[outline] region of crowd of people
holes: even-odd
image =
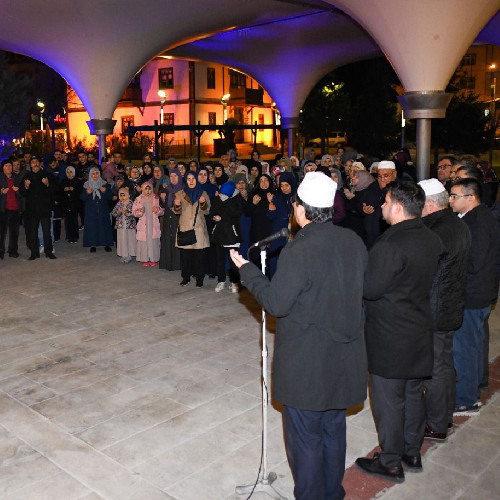
[[[8,232],[8,256],[19,257],[18,239],[20,225],[24,226],[30,261],[39,258],[42,248],[48,259],[56,259],[53,243],[61,238],[63,222],[68,243],[80,241],[94,254],[99,246],[112,253],[114,245],[121,263],[141,262],[142,266],[182,272],[180,285],[202,287],[206,278],[216,279],[215,293],[225,289],[228,275],[230,291],[238,293],[240,280],[270,312],[279,318],[274,363],[274,395],[284,406],[286,443],[296,486],[296,498],[321,498],[316,488],[333,492],[330,498],[342,498],[341,472],[330,481],[330,472],[321,467],[343,468],[345,457],[345,408],[364,399],[367,370],[381,451],[370,458],[359,458],[356,463],[364,471],[401,483],[405,470],[422,471],[420,448],[424,438],[443,442],[453,430],[453,415],[475,415],[480,411],[479,392],[488,385],[489,314],[498,297],[500,270],[500,212],[496,203],[498,181],[490,164],[446,155],[438,161],[436,178],[419,181],[407,150],[401,150],[390,160],[373,161],[351,150],[339,148],[336,155],[307,153],[304,159],[279,155],[271,162],[262,161],[257,150],[249,160],[238,161],[234,151],[201,165],[197,159],[182,162],[170,157],[165,168],[146,154],[141,165],[123,164],[119,152],[101,164],[84,151],[70,159],[62,150],[42,161],[28,154],[3,160],[0,178],[0,259],[4,259]],[[266,245],[268,265],[265,276],[259,271],[260,254],[252,244],[290,227],[291,238],[278,237]],[[317,437],[331,457],[301,441],[305,435]]]

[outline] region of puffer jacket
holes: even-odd
[[[435,323],[435,330],[448,331],[456,330],[462,324],[467,270],[471,240],[470,232],[466,224],[449,209],[443,209],[422,218],[423,223],[440,238],[443,248],[434,277],[430,295],[431,307]]]

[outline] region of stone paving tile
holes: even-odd
[[[90,498],[89,495],[93,493],[81,483],[67,474],[61,472],[49,478],[44,479],[2,496],[2,500],[18,500],[22,499],[37,500],[75,500],[85,498]]]

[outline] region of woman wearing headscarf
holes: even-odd
[[[216,252],[216,265],[218,282],[214,292],[220,292],[225,288],[226,274],[226,261],[229,260],[230,266],[229,275],[231,286],[231,291],[236,294],[238,290],[239,274],[231,259],[229,259],[229,252],[230,248],[238,248],[241,242],[240,227],[240,220],[245,202],[234,182],[230,181],[222,185],[220,190],[213,200],[210,211],[210,217],[214,224],[212,237]]]
[[[152,163],[144,163],[142,166],[141,185],[145,182],[146,182],[153,178],[153,167]]]
[[[252,190],[249,195],[245,207],[245,214],[251,217],[250,240],[250,245],[265,238],[271,234],[271,222],[267,216],[269,208],[269,203],[274,193],[272,186],[272,180],[269,175],[263,174],[258,178],[257,187]],[[260,260],[260,257],[256,251],[250,256],[257,264]]]
[[[210,247],[206,249],[205,264],[206,267],[205,272],[212,280],[215,276],[216,272],[216,251],[214,243],[212,241],[212,234],[214,226],[213,220],[210,215],[205,215],[207,230],[210,240]],[[201,166],[197,173],[198,183],[201,187],[208,195],[211,203],[213,201],[218,190],[218,186],[211,183],[209,179],[210,172],[205,166]]]
[[[113,236],[109,211],[108,203],[112,196],[112,192],[110,186],[101,178],[99,169],[96,167],[92,167],[89,172],[89,179],[84,183],[82,192],[80,198],[84,201],[85,211],[85,223],[83,235],[83,247],[90,247],[90,252],[96,252],[96,246],[104,246],[106,252],[111,252],[111,246],[113,246]]]
[[[220,188],[221,185],[228,181],[228,176],[224,171],[224,167],[220,164],[216,164],[214,168],[214,172],[217,185]]]
[[[173,209],[174,213],[180,214],[179,225],[179,231],[189,231],[194,229],[196,236],[196,240],[195,244],[183,246],[179,245],[179,237],[176,238],[176,246],[180,248],[182,280],[180,286],[187,286],[192,276],[196,277],[196,287],[199,288],[203,286],[205,267],[204,259],[205,255],[204,249],[210,246],[209,238],[206,226],[205,215],[209,213],[210,207],[210,200],[208,195],[198,183],[196,173],[191,171],[186,174],[186,183],[183,190],[175,193]]]
[[[341,173],[339,169],[333,167],[330,170],[330,176],[337,184],[337,189],[336,194],[334,200],[334,209],[332,219],[332,223],[336,225],[340,225],[344,219],[346,214],[345,210],[345,206],[343,194],[343,181]]]
[[[365,170],[354,170],[351,175],[351,183],[352,187],[351,191],[344,189],[344,193],[346,197],[346,216],[344,222],[344,226],[354,230],[364,241],[369,250],[380,234],[380,229],[381,205],[378,185],[372,175]],[[363,205],[372,205],[375,209],[372,214],[366,214],[363,210]]]
[[[162,193],[166,193],[166,189],[169,183],[169,179],[168,175],[165,175],[163,166],[159,165],[154,165],[153,172],[153,193],[159,197]],[[168,173],[168,168],[167,171]]]
[[[184,186],[181,173],[177,167],[171,168],[169,182],[164,192],[160,192],[160,204],[164,209],[164,213],[162,227],[162,232],[160,240],[160,255],[159,268],[170,271],[181,270],[180,256],[180,250],[175,246],[176,234],[179,222],[179,215],[174,213],[173,206],[176,193],[182,191]]]
[[[242,255],[246,257],[250,243],[251,218],[243,212],[240,218],[240,227],[241,239],[240,246],[239,250]],[[238,173],[235,175],[234,182],[236,187],[241,195],[244,202],[243,207],[244,208],[247,201],[248,200],[249,190],[248,180],[244,173]]]
[[[153,186],[151,181],[147,181],[141,184],[141,195],[136,198],[133,204],[132,211],[134,217],[138,218],[136,235],[137,237],[136,260],[143,263],[143,267],[153,266],[157,266],[160,258],[160,238],[161,234],[159,216],[163,215],[164,209],[160,207],[159,198],[153,194]]]
[[[267,216],[271,223],[271,235],[283,228],[288,228],[291,213],[293,212],[292,199],[297,190],[297,183],[295,177],[292,172],[282,172],[279,178],[279,191],[270,197],[269,208]],[[271,242],[268,252],[270,276],[272,277],[276,271],[278,258],[281,251],[287,242],[287,238],[283,237]]]
[[[249,187],[252,189],[258,185],[257,183],[257,179],[262,175],[262,167],[260,163],[258,162],[252,162],[249,166],[248,179]]]

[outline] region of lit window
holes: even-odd
[[[216,125],[216,112],[208,112],[208,124],[211,125]]]
[[[130,116],[122,116],[121,119],[121,126],[122,134],[126,134],[128,126],[134,126],[134,116],[132,115]]]
[[[174,82],[173,67],[169,67],[167,68],[161,68],[158,70],[159,84],[159,89],[174,89]]]
[[[164,124],[167,125],[174,125],[174,113],[165,113],[164,116]],[[165,133],[169,134],[173,134],[175,132],[171,131],[166,131]]]

